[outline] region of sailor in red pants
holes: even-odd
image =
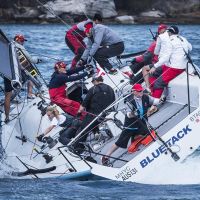
[[[188,60],[186,54],[190,51],[192,50],[192,45],[183,37],[179,35],[178,36],[179,30],[177,26],[172,26],[167,29],[167,32],[169,36],[169,46],[170,47],[166,48],[165,55],[160,57],[158,62],[154,64],[150,65],[151,70],[149,72],[151,75],[149,79],[150,84],[151,86],[152,96],[156,98],[160,98],[164,89],[165,86],[172,80],[184,71],[187,65]],[[161,39],[161,48],[163,44]]]
[[[92,20],[88,19],[88,20],[81,22],[75,25],[70,29],[66,32],[65,41],[67,45],[70,49],[75,55],[75,56],[72,61],[71,68],[75,68],[77,63],[80,59],[84,51],[86,46],[83,40],[86,38],[86,35],[84,31],[85,29],[84,25],[92,21]],[[101,15],[97,14],[95,14],[93,18],[93,20],[93,22],[97,24],[102,22],[102,18]]]
[[[66,92],[67,87],[66,84],[68,82],[79,80],[83,78],[89,74],[86,72],[84,72],[78,75],[71,75],[78,72],[84,70],[84,67],[78,67],[74,69],[66,70],[66,64],[63,62],[57,62],[55,65],[55,72],[52,74],[51,79],[49,85],[49,92],[50,98],[52,103],[54,103],[62,108],[63,111],[73,116],[76,116],[78,111],[80,107],[80,103],[70,99],[67,97]]]

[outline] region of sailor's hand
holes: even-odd
[[[134,57],[131,61],[132,64],[134,64],[138,61],[136,61],[136,57]]]
[[[131,112],[127,112],[127,116],[128,118],[132,118],[136,116]]]
[[[94,69],[92,65],[86,65],[84,69],[85,69],[85,70],[89,75],[93,73]]]
[[[77,66],[82,66],[86,64],[86,63],[87,62],[82,59],[80,59],[77,64]]]
[[[42,142],[43,140],[44,134],[41,134],[36,137],[38,141]]]
[[[156,69],[153,64],[150,64],[149,67],[150,69],[149,74],[153,74],[154,73]]]
[[[87,60],[87,64],[91,63],[92,59],[93,59],[92,56],[89,56]]]
[[[78,113],[82,113],[85,109],[81,104],[78,111]]]
[[[164,96],[159,99],[159,103],[163,104],[166,100],[166,96]]]

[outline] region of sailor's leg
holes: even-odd
[[[149,72],[150,68],[148,64],[146,67],[145,65],[142,69],[142,72],[146,87],[147,90],[150,91],[149,75]]]
[[[31,99],[33,92],[33,87],[34,85],[32,81],[30,80],[29,79],[27,83],[28,91],[28,97],[30,97]]]
[[[85,45],[86,44],[82,41],[79,41],[77,37],[76,39],[76,37],[72,35],[68,35],[67,37],[66,35],[65,41],[67,45],[70,49],[75,55],[75,56],[72,61],[71,68],[75,68],[77,63],[80,59],[84,51]]]
[[[13,87],[12,89],[11,81],[9,79],[5,78],[4,77],[4,82],[5,98],[4,104],[5,116],[5,122],[8,122],[9,121],[10,105],[12,93]]]
[[[54,103],[61,107],[62,110],[67,113],[73,116],[76,116],[78,111],[80,107],[80,103],[70,99],[66,98],[57,98],[53,100],[53,104]]]
[[[94,56],[94,57],[101,67],[105,68],[109,70],[113,69],[112,68],[112,65],[109,63],[108,58],[110,58],[121,54],[124,50],[124,45],[123,43],[119,43],[117,44],[112,45],[108,46],[105,46],[101,48],[98,49]]]
[[[5,122],[9,121],[10,106],[11,98],[12,94],[12,90],[11,92],[5,92],[5,100],[4,104],[5,114]]]

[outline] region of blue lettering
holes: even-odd
[[[144,168],[149,164],[155,160],[155,158],[157,158],[162,154],[167,151],[167,147],[165,145],[161,145],[158,149],[154,150],[156,151],[151,153],[152,157],[151,159],[149,156],[148,156],[140,162],[140,166],[141,164],[142,168]],[[177,134],[178,135],[174,136],[165,142],[168,147],[171,147],[173,145],[186,135],[187,135],[189,131],[190,132],[193,130],[189,128],[189,125],[186,126],[186,127],[181,130],[182,131],[177,132]]]
[[[162,145],[158,148],[161,154],[165,152],[166,151],[166,147],[163,145]]]
[[[177,134],[177,137],[180,139],[184,137],[184,134],[180,134],[184,132],[183,131],[179,131]]]
[[[143,168],[147,166],[148,165],[148,161],[147,163],[146,159],[145,159],[140,162],[140,163],[142,167]]]
[[[150,163],[155,159],[153,158],[151,159],[147,156],[146,158],[149,164]]]
[[[172,142],[173,146],[175,143],[179,141],[179,139],[174,136],[172,138]]]
[[[190,125],[187,125],[186,128],[183,128],[183,131],[185,135],[189,132],[193,130],[188,127]]]
[[[156,156],[154,152],[152,154],[153,157],[155,158],[159,157],[160,153],[158,149],[156,149],[156,154],[157,152]]]

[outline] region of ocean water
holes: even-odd
[[[149,185],[132,183],[118,182],[107,180],[99,180],[77,181],[51,179],[41,180],[21,180],[0,178],[0,199],[53,199],[91,199],[108,200],[112,199],[127,200],[125,199],[136,200],[200,200],[200,185]],[[63,60],[69,63],[73,55],[64,42],[65,32],[69,27],[62,25],[0,25],[0,27],[11,40],[17,32],[24,34],[28,41],[24,44],[30,53],[39,57],[43,60],[43,63],[39,64],[38,67],[46,80],[48,81],[53,70],[54,63],[58,60]],[[149,29],[150,27],[155,33],[157,26],[155,25],[112,25],[111,28],[119,34],[125,43],[125,53],[131,53],[140,51],[146,49],[150,43],[152,39]],[[192,57],[194,63],[200,66],[200,45],[200,25],[182,25],[179,26],[181,34],[189,40],[193,46]],[[190,173],[187,174],[188,178],[193,174],[193,165],[197,166],[200,162],[199,158],[195,161],[191,161],[189,167],[191,167]],[[177,177],[179,179],[181,178],[180,174],[185,174],[184,167]],[[163,174],[159,174],[159,176],[163,176],[163,183],[166,175],[163,171]],[[200,170],[200,166],[195,168]],[[3,177],[2,172],[0,174],[2,178]]]

